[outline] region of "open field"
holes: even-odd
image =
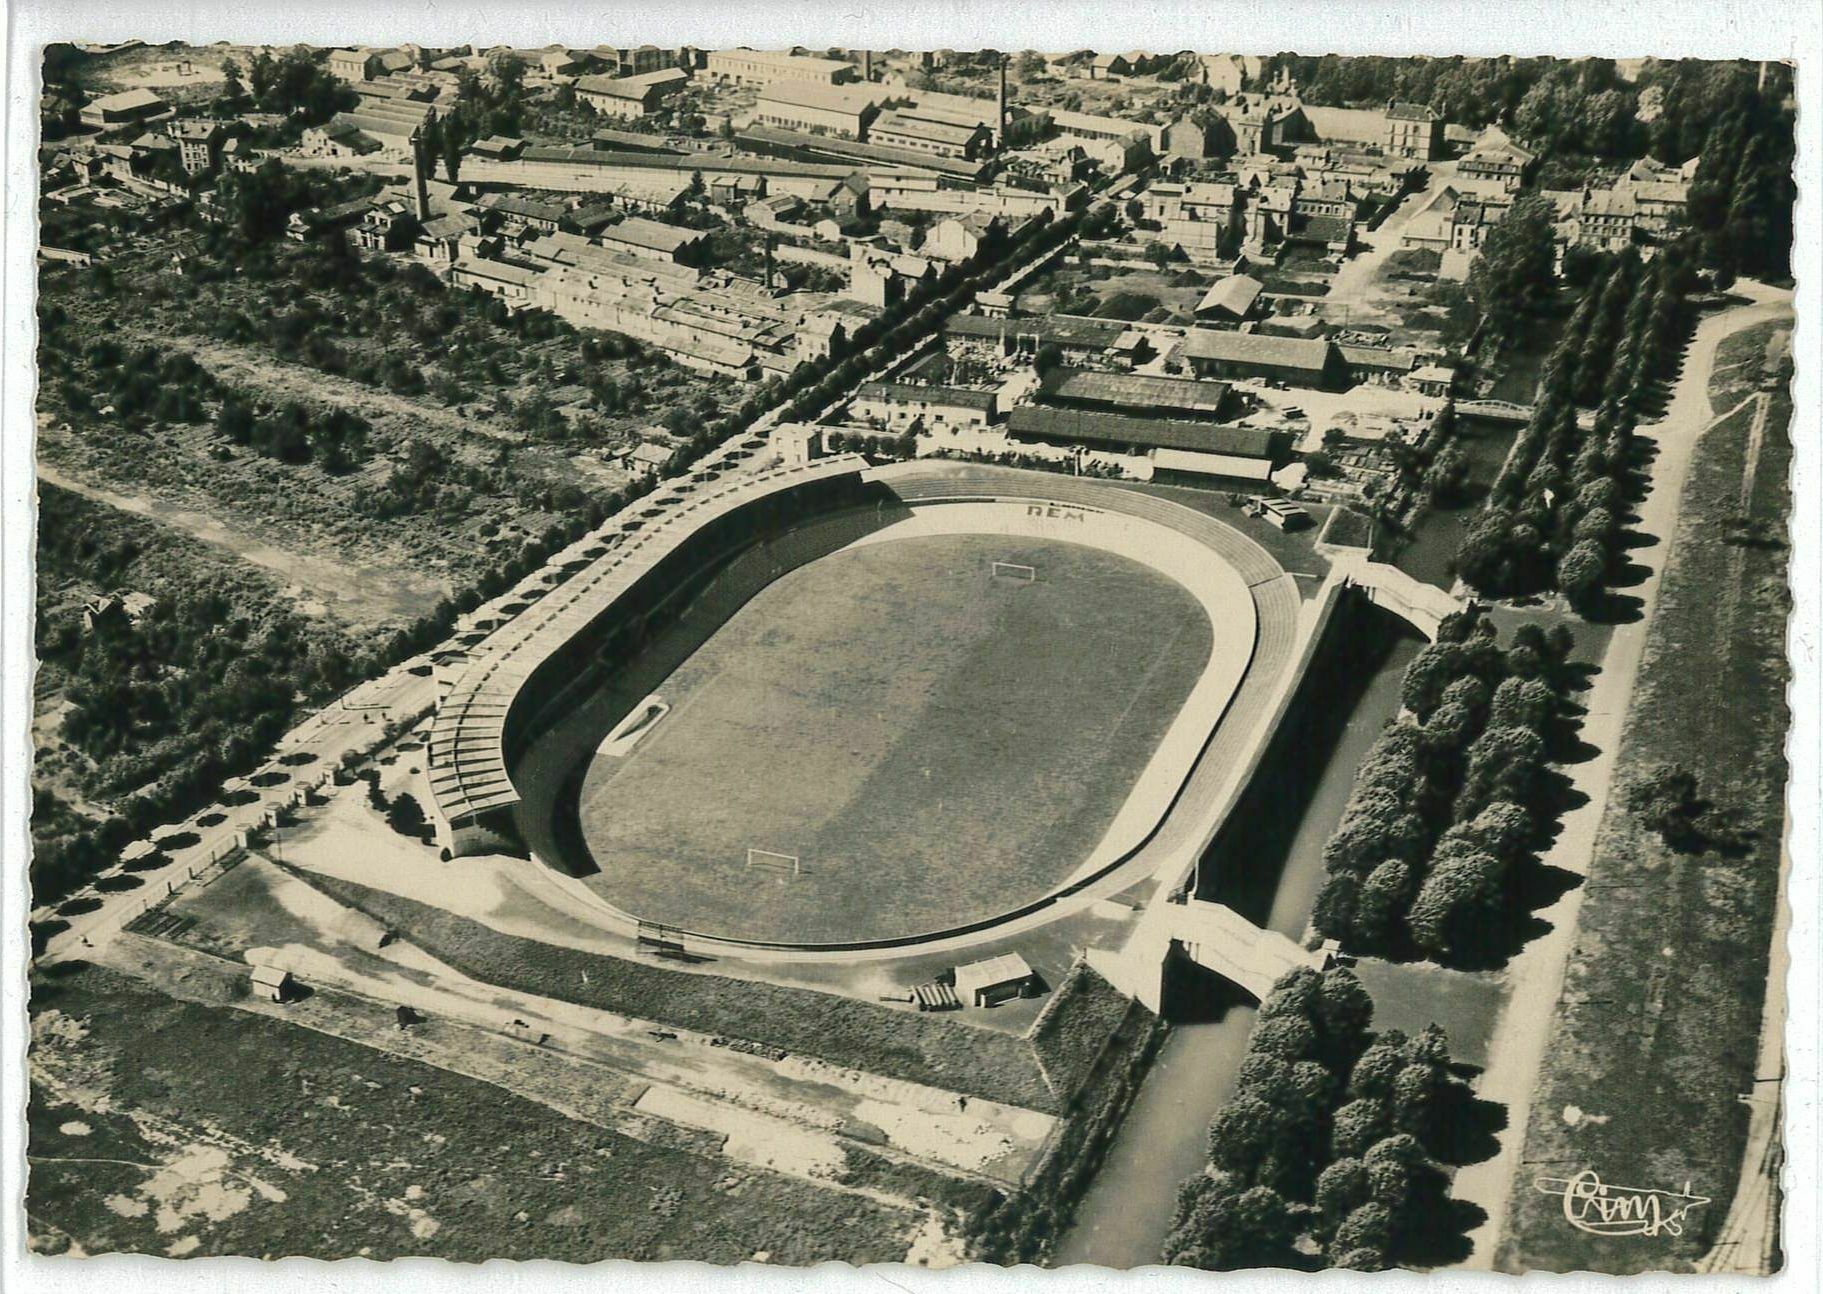
[[[27,1226],[35,1249],[60,1252],[389,1258],[417,1254],[452,1258],[695,1259],[726,1264],[760,1256],[783,1263],[892,1261],[904,1255],[920,1215],[705,1155],[651,1145],[557,1113],[490,1084],[232,1008],[166,999],[106,970],[71,966],[34,988],[33,1102],[30,1111],[31,1207]]]
[[[646,920],[731,937],[831,942],[933,931],[1035,900],[1078,867],[1104,833],[1208,660],[1213,631],[1189,591],[1125,558],[1078,545],[987,536],[951,536],[880,543],[835,554],[801,568],[762,591],[657,689],[672,709],[627,756],[597,755],[581,792],[582,831],[601,872],[585,882],[614,904]],[[801,874],[747,870],[749,846],[798,856]],[[994,560],[1035,565],[1035,583],[989,574]]]
[[[168,241],[116,258],[101,272],[50,269],[42,272],[38,454],[64,480],[151,513],[279,571],[319,601],[333,601],[335,587],[364,589],[357,611],[381,626],[406,624],[569,514],[631,480],[610,456],[635,441],[690,433],[737,396],[622,339],[581,333],[547,321],[519,321],[440,285],[432,276],[281,241],[238,254],[193,239],[182,272],[174,268]],[[331,413],[355,427],[331,458],[316,441],[275,449],[232,430],[236,409],[259,415],[295,408],[314,426]],[[183,399],[134,385],[139,347],[149,343],[172,365],[194,361],[202,375],[183,384]],[[356,181],[324,179],[324,200],[347,195]]]
[[[1215,277],[1184,265],[1164,270],[1142,269],[1117,269],[1107,266],[1082,267],[1071,263],[1063,263],[1029,281],[1018,296],[1017,306],[1023,313],[1068,313],[1115,319],[1184,324],[1194,322],[1194,311]]]
[[[1565,1226],[1559,1200],[1532,1190],[1523,1169],[1498,1266],[1508,1270],[1598,1268],[1615,1272],[1688,1267],[1712,1245],[1734,1195],[1751,1115],[1743,1096],[1768,1096],[1757,1061],[1774,905],[1778,902],[1785,788],[1787,552],[1789,369],[1774,341],[1777,324],[1745,329],[1722,346],[1709,392],[1719,414],[1735,410],[1707,431],[1697,446],[1620,753],[1631,782],[1643,782],[1656,766],[1679,765],[1696,777],[1697,837],[1675,848],[1618,792],[1608,803],[1524,1149],[1525,1163],[1594,1168],[1606,1182],[1689,1192],[1709,1199],[1690,1216],[1682,1236],[1608,1241]]]

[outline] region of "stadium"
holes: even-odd
[[[943,945],[1043,924],[1147,877],[1186,870],[1241,785],[1295,673],[1301,599],[1292,577],[1259,545],[1222,521],[1144,492],[1090,479],[937,461],[873,467],[850,455],[657,493],[568,555],[588,564],[492,633],[447,682],[432,729],[427,772],[441,841],[452,856],[495,852],[527,856],[576,880],[625,929],[668,942],[813,957]]]

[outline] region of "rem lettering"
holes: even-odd
[[[1027,504],[1027,516],[1063,520],[1080,523],[1087,519],[1083,510],[1043,504]]]

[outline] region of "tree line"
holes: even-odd
[[[1325,879],[1313,907],[1313,926],[1351,951],[1462,962],[1499,946],[1501,934],[1518,914],[1520,875],[1551,814],[1545,775],[1554,729],[1569,684],[1564,670],[1574,643],[1568,629],[1521,625],[1503,651],[1486,616],[1472,609],[1446,618],[1435,640],[1410,661],[1402,680],[1403,715],[1375,741],[1359,769],[1343,818],[1323,848]]]
[[[1521,595],[1557,588],[1579,609],[1588,609],[1609,583],[1619,563],[1623,514],[1634,492],[1634,426],[1683,348],[1691,316],[1687,295],[1694,283],[1688,245],[1680,242],[1646,265],[1631,251],[1600,264],[1545,364],[1531,414],[1490,492],[1486,509],[1464,537],[1455,559],[1458,571],[1473,588],[1490,598]]]
[[[1433,1262],[1440,1232],[1449,1226],[1447,1180],[1441,1168],[1457,1141],[1452,1124],[1468,1093],[1452,1070],[1446,1033],[1434,1024],[1412,1039],[1395,1029],[1372,1033],[1373,999],[1350,970],[1337,966],[1321,973],[1302,967],[1281,978],[1261,1005],[1232,1094],[1209,1125],[1209,1166],[1183,1184],[1161,1258],[1169,1264],[1217,1271],[1268,1266],[1376,1271],[1400,1264]]]

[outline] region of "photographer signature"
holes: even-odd
[[[1710,1202],[1709,1198],[1690,1194],[1688,1181],[1682,1192],[1607,1184],[1590,1168],[1569,1179],[1541,1177],[1534,1180],[1535,1188],[1543,1193],[1562,1196],[1564,1219],[1579,1230],[1601,1236],[1678,1236],[1683,1234],[1683,1219],[1692,1209]]]

